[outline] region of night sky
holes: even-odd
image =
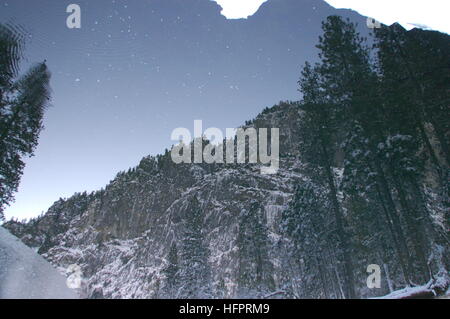
[[[192,130],[195,118],[203,120],[204,128],[213,126],[219,128],[236,127],[253,118],[265,107],[273,105],[281,100],[298,100],[297,83],[304,60],[315,60],[317,51],[314,46],[321,31],[321,21],[330,14],[340,14],[358,22],[363,32],[368,32],[363,18],[347,10],[336,10],[321,0],[270,0],[262,5],[258,12],[247,20],[228,20],[220,14],[221,9],[215,2],[208,0],[98,0],[92,1],[70,0],[0,0],[0,21],[21,25],[29,34],[22,71],[32,63],[46,60],[52,74],[52,107],[45,113],[45,129],[40,136],[40,143],[33,158],[26,160],[27,164],[16,201],[6,212],[6,217],[22,218],[36,216],[61,197],[71,196],[74,192],[98,190],[106,185],[118,172],[137,165],[142,157],[160,153],[174,143],[170,140],[171,131],[178,127],[186,127]],[[71,2],[80,5],[82,14],[82,29],[68,29],[66,25],[66,8]]]

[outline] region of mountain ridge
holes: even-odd
[[[91,283],[87,295],[91,297],[99,296],[111,298],[138,297],[151,298],[157,296],[156,287],[163,278],[162,272],[167,261],[163,258],[174,241],[181,245],[185,215],[189,211],[188,202],[194,198],[199,201],[204,218],[206,240],[217,254],[210,256],[216,277],[212,285],[219,285],[221,278],[231,288],[226,297],[236,297],[238,292],[233,288],[235,267],[233,259],[225,254],[236,255],[236,232],[239,228],[237,222],[242,211],[249,211],[253,203],[258,202],[263,209],[259,209],[262,218],[267,221],[270,237],[276,242],[280,213],[286,208],[296,183],[303,178],[301,165],[294,155],[298,150],[292,149],[292,154],[282,154],[280,171],[276,176],[260,174],[258,165],[199,165],[171,164],[169,152],[164,156],[144,158],[136,168],[119,174],[105,189],[91,194],[77,194],[66,200],[58,200],[46,214],[25,224],[12,220],[5,226],[18,236],[28,245],[35,248],[54,264],[64,268],[71,264],[79,264]],[[118,267],[123,266],[115,260],[145,259],[157,252],[159,257],[152,261],[152,271],[146,270],[146,278],[153,272],[154,278],[148,293],[130,292],[137,286],[141,286],[142,277],[133,277],[134,285],[126,287],[131,274],[119,274]],[[297,120],[301,117],[296,103],[283,102],[278,106],[268,109],[254,120],[252,125],[280,124],[288,117],[293,124],[292,116],[297,113]],[[101,288],[99,284],[106,280],[104,273],[108,267],[115,268],[116,280],[114,287],[122,286],[120,293]],[[115,256],[107,262],[87,261],[89,254],[103,256]],[[294,134],[281,135],[282,145],[295,145]],[[273,289],[261,289],[253,297],[271,293],[280,288]],[[270,253],[277,255],[276,249],[269,249]],[[142,241],[148,248],[140,249]],[[282,269],[277,269],[278,275],[282,276]],[[111,250],[104,255],[103,249]],[[215,239],[216,232],[222,234]]]
[[[445,150],[428,138],[428,126],[443,130],[438,143],[445,147],[446,125],[433,117],[447,112],[444,104],[446,75],[438,72],[429,78],[429,69],[421,57],[440,52],[436,62],[446,66],[448,38],[422,31],[407,32],[395,25],[380,31],[403,38],[406,48],[424,49],[405,63],[416,63],[418,76],[430,79],[423,97],[436,96],[437,102],[429,105],[434,116],[413,123],[422,127],[421,136],[416,127],[407,126],[399,115],[413,116],[416,104],[403,96],[389,96],[390,91],[380,86],[392,101],[377,104],[380,92],[373,92],[373,99],[362,99],[358,111],[344,106],[354,89],[357,102],[378,75],[367,71],[373,67],[363,50],[349,51],[362,59],[350,76],[367,81],[361,87],[350,81],[342,89],[345,100],[337,98],[329,109],[323,103],[303,102],[282,102],[271,108],[266,108],[253,120],[247,121],[243,127],[280,128],[281,167],[276,175],[262,175],[258,164],[174,164],[168,150],[162,155],[144,157],[137,166],[119,174],[104,189],[90,194],[82,193],[55,203],[45,215],[25,223],[10,221],[5,226],[58,267],[76,264],[80,267],[86,282],[84,294],[90,298],[260,298],[268,296],[284,298],[345,298],[349,296],[373,297],[409,285],[414,281],[430,281],[430,288],[441,293],[448,288],[446,214]],[[403,78],[398,79],[397,60],[393,62],[389,43],[384,49],[383,70],[389,85],[380,80],[388,88],[399,81],[414,93],[420,93]],[[372,290],[367,283],[367,267],[375,262],[385,270],[381,290]],[[352,40],[353,26],[334,16],[327,19],[324,29],[336,27],[326,35],[341,37],[343,24]],[[299,82],[305,93],[312,95],[324,87],[303,80]],[[327,39],[332,47],[322,49],[332,56],[337,40]],[[321,70],[328,76],[338,74],[332,70]],[[387,114],[379,114],[377,108],[382,105]],[[352,263],[342,260],[352,253]],[[312,73],[306,66],[303,73],[304,77]],[[346,82],[346,73],[335,82]],[[335,120],[350,117],[350,122]],[[423,215],[424,224],[417,222]],[[373,117],[379,120],[371,126]]]

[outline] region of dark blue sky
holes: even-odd
[[[52,106],[45,115],[45,124],[35,156],[28,161],[16,201],[6,212],[7,217],[15,216],[19,218],[34,216],[45,210],[57,199],[70,196],[75,192],[97,190],[104,186],[120,171],[136,165],[143,156],[160,153],[171,145],[170,137],[172,130],[178,127],[192,128],[194,119],[202,119],[205,127],[215,126],[222,129],[239,126],[246,120],[254,118],[264,107],[271,106],[281,100],[298,100],[297,83],[301,66],[305,60],[314,60],[316,55],[314,46],[321,31],[321,21],[330,14],[349,16],[365,30],[365,19],[347,10],[336,10],[321,0],[269,0],[249,20],[228,20],[220,14],[220,7],[211,0],[70,0],[0,0],[0,21],[19,24],[29,32],[23,71],[30,63],[46,60],[53,75],[51,84],[53,91]],[[82,11],[82,28],[78,30],[66,28],[66,7],[71,3],[79,4]]]

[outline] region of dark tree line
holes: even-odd
[[[319,40],[319,62],[314,65],[305,64],[299,84],[303,97],[300,106],[303,111],[301,144],[302,160],[312,168],[314,178],[327,194],[319,204],[316,194],[304,195],[313,191],[300,185],[291,207],[285,215],[285,231],[297,242],[295,250],[311,271],[305,280],[306,295],[354,298],[364,293],[366,265],[376,263],[383,267],[386,291],[405,286],[421,284],[435,280],[436,275],[447,277],[449,239],[448,232],[449,192],[450,44],[448,36],[442,33],[417,30],[407,31],[397,24],[390,27],[385,26],[375,31],[375,44],[371,48],[357,32],[354,24],[332,15],[323,24],[323,34]],[[325,284],[320,288],[319,282],[339,276],[339,287],[330,292],[330,286]],[[305,195],[317,198],[312,203],[304,199]],[[315,277],[315,284],[309,289],[311,276]],[[334,247],[332,257],[328,252],[330,247]],[[323,207],[329,207],[329,212],[323,212]],[[339,267],[334,275],[334,267]]]
[[[286,237],[283,259],[287,274],[281,286],[286,297],[314,298],[352,298],[384,294],[400,288],[428,283],[438,291],[449,286],[448,261],[449,238],[448,233],[449,192],[450,44],[447,34],[418,30],[406,31],[399,24],[375,30],[373,46],[367,45],[367,40],[359,35],[354,24],[332,15],[323,24],[323,34],[319,40],[319,62],[315,64],[305,63],[299,85],[303,98],[298,104],[302,111],[299,148],[307,177],[298,185],[290,206],[282,215],[281,233]],[[242,211],[239,217],[237,283],[239,296],[262,295],[275,289],[272,266],[268,253],[270,247],[262,205],[253,202],[251,209]],[[207,262],[207,249],[202,245],[201,215],[194,200],[189,211],[193,213],[186,221],[186,231],[179,246],[173,245],[170,251],[166,270],[167,286],[175,288],[170,295],[194,297],[210,278]],[[382,290],[372,291],[366,286],[367,268],[371,264],[378,264],[382,271]]]
[[[50,90],[49,86],[50,74],[45,63],[39,63],[32,67],[24,75],[19,75],[19,65],[22,59],[24,42],[22,34],[18,29],[0,24],[0,220],[2,219],[4,210],[14,199],[14,194],[17,190],[24,167],[23,159],[32,155],[38,143],[38,137],[43,127],[42,123],[44,112],[48,105],[50,97]]]

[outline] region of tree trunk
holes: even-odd
[[[387,207],[386,211],[390,219],[391,219],[395,234],[396,234],[400,248],[406,259],[407,266],[405,279],[407,279],[407,284],[412,284],[410,280],[410,276],[406,275],[412,272],[413,267],[407,243],[401,224],[396,207],[394,202],[390,191],[389,186],[384,173],[379,163],[375,160],[374,162],[377,174],[379,189],[385,198]]]
[[[404,279],[407,284],[410,284],[409,272],[408,267],[405,263],[405,260],[408,260],[408,258],[405,251],[403,251],[402,247],[399,243],[398,236],[394,230],[390,216],[385,204],[378,185],[376,185],[377,190],[377,194],[381,203],[385,217],[386,223],[391,234],[393,241],[395,250],[399,260],[398,261],[400,265]]]
[[[337,198],[337,192],[334,179],[334,174],[333,174],[330,161],[323,137],[321,134],[321,145],[324,158],[325,168],[325,172],[327,177],[330,194],[330,199],[332,203],[333,210],[336,223],[337,234],[340,242],[340,246],[343,255],[344,267],[345,281],[344,283],[345,287],[344,291],[345,291],[346,298],[352,299],[356,298],[356,295],[354,285],[353,266],[350,254],[350,242],[347,234],[344,228],[343,216],[339,202]]]
[[[428,116],[430,117],[430,121],[433,126],[434,130],[435,133],[440,145],[446,161],[447,167],[450,167],[450,149],[445,137],[445,135],[442,129],[432,116]]]
[[[441,174],[440,168],[441,166],[439,162],[438,158],[433,147],[432,146],[427,134],[423,123],[418,120],[418,124],[417,124],[419,128],[420,134],[425,144],[427,150],[430,156],[432,162],[436,167],[437,170],[440,177],[442,177]]]
[[[390,277],[390,275],[389,268],[387,263],[383,262],[383,268],[385,272],[386,276],[386,280],[388,287],[390,293],[392,293],[394,290],[392,281]]]
[[[325,279],[325,275],[322,263],[321,261],[323,260],[322,255],[323,254],[319,253],[321,257],[320,260],[316,255],[316,261],[318,268],[320,278],[323,292],[325,297],[325,299],[329,299],[329,296],[327,286]]]
[[[392,175],[394,182],[395,188],[396,188],[401,205],[404,213],[404,217],[407,225],[408,231],[413,240],[412,244],[422,273],[426,274],[428,269],[426,260],[425,245],[425,240],[423,236],[425,230],[422,224],[422,220],[415,210],[410,207],[406,198],[406,195],[394,171]],[[426,277],[419,276],[419,279],[424,280]]]

